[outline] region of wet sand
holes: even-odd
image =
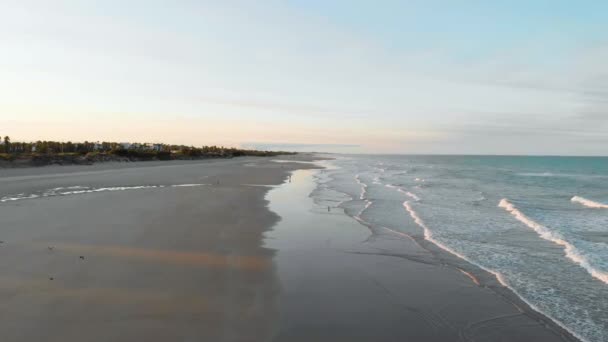
[[[277,163],[265,158],[238,158],[230,160],[56,167],[17,170],[0,170],[0,195],[39,194],[39,198],[0,202],[0,341],[430,341],[572,341],[567,335],[539,316],[513,302],[479,273],[480,284],[408,238],[374,234],[338,210],[317,207],[308,195],[314,185],[310,171],[297,171],[289,182],[289,171],[312,166],[299,163]],[[111,191],[68,193],[74,185],[94,189],[125,188]],[[311,160],[310,156],[302,155],[293,158]]]
[[[276,297],[279,288],[272,260],[275,251],[262,247],[262,234],[276,223],[279,217],[268,210],[264,196],[269,188],[246,184],[277,185],[286,180],[288,171],[304,165],[272,162],[267,158],[238,158],[234,159],[183,163],[166,162],[157,164],[139,163],[107,165],[54,167],[16,170],[5,170],[0,180],[0,196],[37,193],[60,188],[51,196],[0,203],[0,295],[0,341],[265,341],[273,337],[278,317]],[[73,186],[85,186],[90,189],[125,187],[134,189],[61,195]],[[137,186],[161,186],[165,187],[141,188]]]
[[[280,328],[274,341],[488,341],[577,341],[572,336],[545,317],[533,311],[510,291],[498,283],[494,277],[422,241],[389,232],[373,232],[346,215],[338,208],[327,209],[327,205],[316,205],[308,195],[315,187],[312,177],[313,170],[295,172],[291,183],[269,192],[270,209],[283,218],[267,236],[266,245],[277,250],[275,260],[281,285],[279,296]]]

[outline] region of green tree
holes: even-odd
[[[11,143],[10,138],[9,136],[5,136],[4,139],[4,144],[5,152],[9,153],[10,151],[11,153]]]

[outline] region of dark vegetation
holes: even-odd
[[[214,158],[229,158],[243,156],[273,156],[296,153],[277,151],[263,151],[232,148],[220,146],[206,146],[198,147],[181,145],[139,143],[93,142],[86,141],[81,143],[49,141],[25,142],[12,142],[9,136],[0,139],[0,160],[4,165],[19,164],[47,165],[52,164],[88,164],[103,161],[136,161],[159,160],[180,160]]]

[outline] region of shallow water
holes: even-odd
[[[376,231],[388,229],[414,236],[422,236],[443,248],[497,275],[500,281],[511,288],[533,307],[550,317],[586,341],[608,341],[608,208],[608,158],[567,157],[417,156],[343,156],[332,162],[336,167],[317,173],[317,188],[311,193],[317,205],[343,208],[345,213]]]

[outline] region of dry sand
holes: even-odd
[[[277,222],[278,216],[269,211],[264,196],[268,188],[243,184],[281,184],[290,170],[302,164],[275,164],[266,158],[238,158],[229,160],[182,163],[136,163],[132,164],[54,167],[16,170],[5,170],[0,180],[0,196],[39,193],[61,187],[56,193],[71,191],[68,187],[85,186],[91,189],[166,185],[162,188],[149,188],[51,196],[0,203],[0,297],[0,341],[264,341],[272,336],[277,322],[276,299],[278,285],[272,262],[274,251],[261,247],[262,234]],[[171,187],[171,185],[210,184],[199,186]]]
[[[298,172],[292,182],[277,188],[266,186],[284,183],[290,170],[311,167],[300,163],[276,163],[267,158],[241,158],[215,161],[105,164],[13,170],[0,170],[0,197],[35,194],[46,197],[0,202],[0,341],[281,341],[557,341],[570,340],[551,324],[526,310],[522,311],[490,287],[478,286],[456,268],[445,266],[410,241],[393,237],[369,244],[369,231],[343,214],[315,209],[308,194],[312,184],[310,174]],[[310,161],[310,156],[289,157]],[[270,206],[265,198],[269,189]],[[74,193],[97,189],[107,190]]]

